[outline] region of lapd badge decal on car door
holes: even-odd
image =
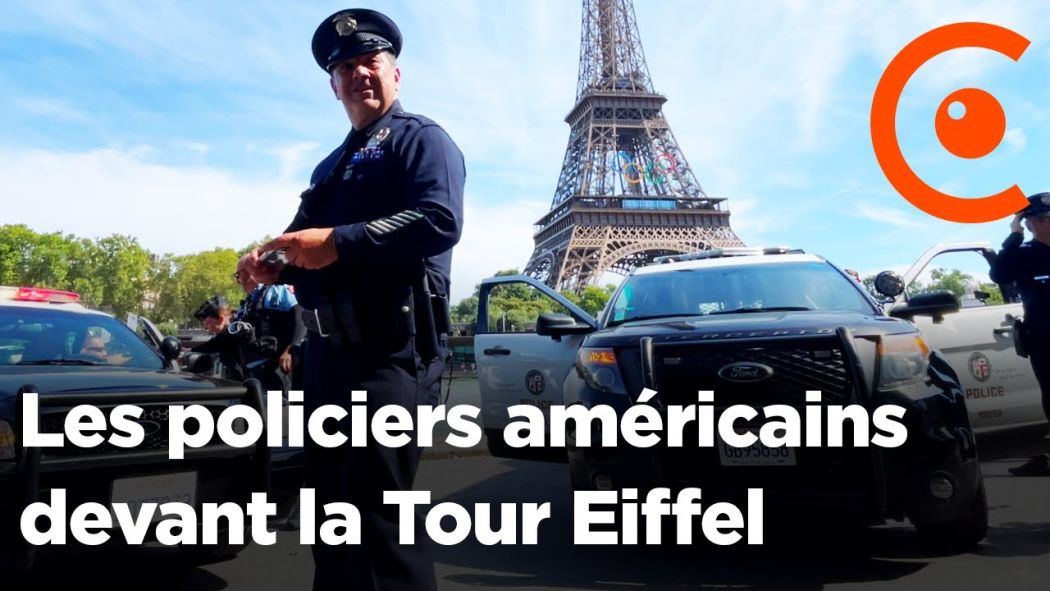
[[[526,389],[532,394],[537,396],[543,393],[545,389],[546,381],[542,372],[534,369],[529,371],[526,375]]]

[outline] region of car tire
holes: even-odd
[[[971,550],[982,540],[986,537],[988,529],[988,509],[983,476],[978,472],[979,483],[977,491],[966,512],[954,520],[946,522],[931,524],[916,523],[916,527],[921,539],[926,546],[940,551],[951,552],[963,552]]]

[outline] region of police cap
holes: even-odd
[[[227,302],[225,297],[221,296],[213,296],[202,303],[193,315],[198,320],[203,322],[207,318],[220,318],[220,308],[227,307]]]
[[[317,28],[312,39],[312,53],[319,66],[327,72],[336,62],[359,55],[381,50],[390,50],[396,57],[400,54],[402,43],[401,33],[393,21],[379,12],[367,9],[346,9],[338,12],[325,19]]]
[[[1050,215],[1050,191],[1028,196],[1029,204],[1019,213],[1025,218],[1030,217]]]

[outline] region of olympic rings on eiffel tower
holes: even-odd
[[[653,162],[649,163],[643,168],[637,160],[630,160],[630,153],[620,149],[616,154],[614,161],[610,167],[612,171],[618,172],[629,185],[636,185],[641,183],[644,179],[655,185],[660,185],[668,181],[668,174],[676,172],[677,164],[673,155],[665,152],[658,155]],[[622,158],[623,164],[619,164]]]

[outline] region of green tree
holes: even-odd
[[[472,295],[462,300],[452,307],[450,314],[453,322],[458,323],[472,323],[476,320],[478,305],[478,295]]]
[[[939,268],[931,271],[931,283],[925,287],[925,291],[948,291],[952,293],[957,297],[962,297],[968,290],[968,286],[974,283],[973,277],[957,269],[947,269]]]
[[[37,235],[25,225],[5,225],[0,228],[0,284],[7,285],[19,285],[23,282],[31,252],[36,242]]]
[[[112,313],[121,320],[129,313],[141,313],[143,309],[143,297],[151,273],[152,259],[150,253],[138,244],[137,239],[121,235],[114,235],[97,240],[96,245],[97,249],[91,253],[95,258],[93,271],[99,282],[100,294],[81,294],[88,304]]]
[[[244,295],[232,276],[239,258],[237,251],[227,248],[217,248],[212,250],[188,255],[162,257],[152,281],[157,290],[154,320],[162,322],[169,321],[183,325],[192,321],[192,314],[202,301],[213,295],[223,295],[234,305]]]
[[[1005,303],[1000,288],[993,283],[979,284],[972,275],[963,272],[957,269],[938,268],[931,271],[931,280],[929,284],[924,284],[919,281],[914,281],[908,290],[909,295],[938,291],[947,291],[960,298],[970,292],[983,292],[989,295],[983,302],[987,305],[997,305]]]
[[[596,316],[605,306],[612,294],[617,287],[611,284],[604,287],[592,286],[585,286],[580,296],[580,301],[578,305],[591,315]]]

